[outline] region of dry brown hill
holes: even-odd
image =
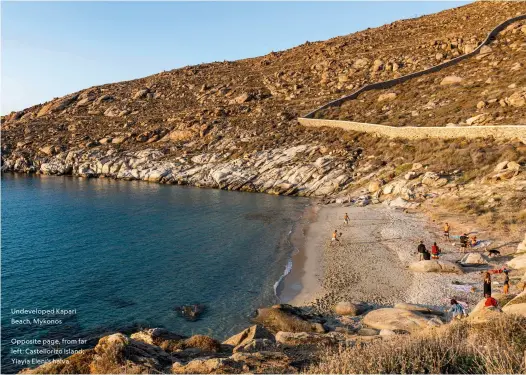
[[[173,70],[139,79],[94,87],[2,117],[2,170],[9,171],[134,179],[229,189],[310,196],[346,196],[375,179],[380,186],[401,175],[415,161],[447,179],[449,189],[459,185],[468,187],[473,180],[487,176],[500,160],[514,162],[496,177],[491,174],[488,181],[514,183],[510,199],[514,212],[508,222],[517,225],[526,220],[524,190],[516,186],[523,181],[526,147],[522,141],[506,142],[490,139],[412,141],[379,139],[369,135],[332,130],[302,128],[296,118],[369,82],[382,81],[432,66],[440,59],[448,59],[473,50],[495,26],[507,19],[526,12],[526,2],[478,2],[420,18],[405,20],[321,42],[309,43],[284,51],[239,61],[210,63]],[[419,118],[418,124],[438,124],[445,121],[461,122],[470,114],[486,113],[497,122],[522,121],[525,112],[512,106],[501,106],[492,99],[510,100],[511,91],[524,86],[523,62],[510,77],[502,69],[524,56],[524,45],[518,40],[523,34],[514,32],[500,38],[491,56],[448,68],[447,74],[464,73],[466,84],[442,94],[431,93],[442,73],[397,88],[400,99],[384,104],[363,102],[367,107],[349,107],[349,116],[404,125],[413,118]],[[484,212],[501,212],[507,205],[483,208]],[[490,90],[485,90],[487,78],[494,74]],[[419,195],[406,194],[403,199],[419,199]],[[477,108],[478,101],[484,101],[484,107]],[[494,89],[503,91],[494,96]],[[510,88],[511,80],[518,86]],[[414,97],[422,89],[422,96]]]

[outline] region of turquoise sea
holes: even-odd
[[[143,327],[164,327],[175,332],[188,335],[202,333],[223,339],[250,325],[250,317],[256,308],[278,302],[274,286],[286,270],[293,249],[289,239],[290,233],[309,202],[304,199],[166,185],[145,182],[4,174],[2,178],[2,241],[1,245],[2,331],[2,373],[14,372],[25,366],[13,365],[12,358],[35,357],[13,353],[12,339],[63,338],[82,338],[87,340],[85,347],[93,346],[102,334],[119,331],[129,333]],[[77,313],[61,316],[46,316],[62,320],[62,324],[39,325],[12,324],[12,318],[22,318],[11,309],[75,309]],[[207,309],[199,321],[189,322],[177,315],[174,309],[177,305],[203,303]],[[54,355],[41,355],[36,357],[49,359]],[[77,349],[83,345],[69,345]]]

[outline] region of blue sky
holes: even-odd
[[[462,5],[467,2],[266,2],[19,2],[2,2],[1,36],[2,48],[2,114],[21,109],[91,86],[142,77],[162,71],[205,62],[229,60],[258,56],[292,47],[307,41],[323,40],[391,22],[399,19],[415,17]]]

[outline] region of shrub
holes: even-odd
[[[476,325],[462,321],[430,331],[425,331],[409,338],[400,336],[389,340],[375,342],[361,346],[326,351],[316,364],[307,369],[307,373],[500,373],[526,373],[526,317],[505,315],[497,320],[482,324]]]

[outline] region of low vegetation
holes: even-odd
[[[389,340],[379,341],[366,345],[327,351],[316,364],[308,368],[308,373],[442,373],[511,373],[524,374],[526,370],[526,318],[511,315],[483,324],[476,325],[463,321],[457,322],[451,325],[409,337],[401,335]]]

